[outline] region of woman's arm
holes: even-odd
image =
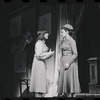
[[[50,57],[52,54],[53,56],[54,51],[48,51],[50,52],[41,53],[40,56],[41,59],[46,59]]]
[[[72,40],[70,44],[71,44],[72,51],[73,53],[72,57],[68,60],[67,65],[69,64],[69,67],[72,62],[73,64],[73,60],[74,62],[77,57],[78,56],[76,44],[75,40]]]
[[[37,58],[40,59],[45,59],[49,57],[54,53],[52,52],[43,52],[43,48],[44,46],[42,42],[40,41],[38,41],[35,46],[35,50]]]

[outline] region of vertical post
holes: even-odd
[[[90,74],[90,78],[89,89],[89,93],[100,93],[100,81],[99,83],[100,75],[99,77],[100,70],[99,66],[100,58],[94,57],[92,58],[90,58],[87,60],[89,64]]]
[[[88,60],[90,73],[90,83],[88,84],[97,84],[98,83],[97,76],[98,78],[97,73],[97,58],[89,58]]]
[[[20,96],[22,96],[22,89],[21,84],[21,80],[19,80],[20,88]]]

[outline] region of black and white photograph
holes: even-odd
[[[54,2],[49,2],[39,2],[39,3],[31,1],[26,2],[18,0],[18,1],[10,0],[12,1],[0,0],[0,25],[1,29],[0,44],[0,100],[15,100],[15,98],[19,100],[26,98],[30,100],[30,97],[33,100],[37,98],[39,99],[44,98],[56,99],[62,98],[64,99],[68,98],[73,99],[82,98],[82,100],[85,100],[85,98],[89,98],[93,100],[96,98],[100,98],[100,3],[95,1],[81,2],[69,2],[59,2],[59,0]]]

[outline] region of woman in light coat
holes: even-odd
[[[50,50],[48,52],[48,48],[45,43],[45,40],[48,39],[49,34],[48,33],[46,30],[41,30],[37,32],[37,36],[38,35],[37,41],[35,45],[35,52],[32,66],[31,79],[30,87],[29,91],[32,93],[33,92],[35,92],[35,97],[43,97],[47,92],[47,82],[46,67],[47,67],[45,63],[45,59],[46,59],[53,55],[54,52]]]

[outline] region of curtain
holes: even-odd
[[[73,38],[76,39],[76,33],[80,27],[81,25],[82,19],[81,21],[83,13],[85,6],[84,4],[79,5],[77,4],[72,4],[74,5],[70,4],[72,5],[60,5],[60,15],[61,13],[60,17],[60,21],[61,27],[65,24],[67,23],[72,25],[74,28]]]
[[[98,4],[98,7],[100,11],[100,4]]]
[[[61,5],[59,6],[60,8],[58,12],[59,13],[58,16],[58,28],[57,33],[56,48],[55,61],[55,65],[54,80],[54,87],[53,96],[57,96],[57,82],[59,73],[58,69],[60,66],[60,59],[61,55],[60,44],[60,34],[61,28],[64,24],[68,24],[67,23],[72,25],[74,28],[73,37],[76,41],[76,34],[81,25],[83,14],[85,6],[84,4],[80,5],[73,4],[69,5]]]

